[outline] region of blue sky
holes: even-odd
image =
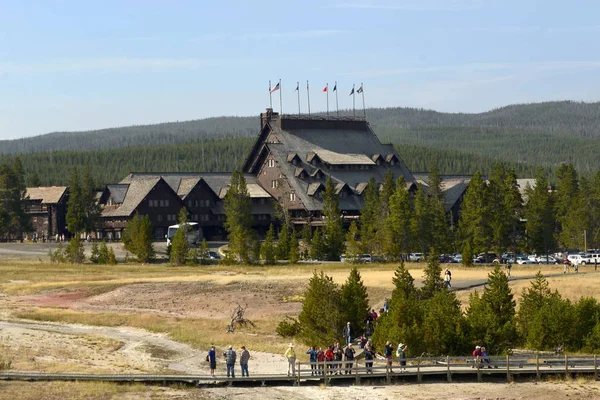
[[[297,112],[296,81],[301,81],[301,107],[306,112],[306,80],[311,82],[311,111],[325,110],[326,102],[323,86],[338,81],[340,108],[351,108],[350,88],[364,82],[366,106],[406,106],[456,112],[478,112],[509,104],[564,99],[590,101],[600,101],[600,1],[467,0],[415,0],[191,1],[32,1],[0,0],[0,139],[16,138],[63,130],[80,130],[201,118],[222,115],[257,115],[269,104],[268,81],[282,80],[283,112]],[[279,95],[273,96],[274,109],[279,110]],[[335,100],[330,94],[330,108]]]

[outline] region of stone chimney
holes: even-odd
[[[272,108],[267,108],[265,113],[261,113],[261,131],[267,123],[275,124],[276,126],[281,127],[281,122],[279,114],[280,113],[274,112]]]

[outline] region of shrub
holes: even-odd
[[[299,321],[294,318],[288,317],[279,323],[276,329],[277,334],[282,337],[293,337],[299,334],[301,329]]]

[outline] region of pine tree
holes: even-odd
[[[340,290],[330,277],[326,275],[322,272],[318,275],[315,271],[308,283],[305,293],[301,311],[298,318],[301,328],[300,337],[304,342],[324,347],[336,342],[341,335],[341,330],[343,323],[341,318],[342,312],[340,304]]]
[[[81,208],[83,209],[84,223],[84,232],[94,232],[96,229],[99,221],[101,209],[95,197],[95,184],[89,169],[89,163],[86,163],[82,178],[81,189]]]
[[[399,296],[405,298],[416,298],[417,291],[414,284],[414,279],[409,272],[405,267],[404,261],[401,261],[399,265],[394,274],[392,281],[394,285],[392,296],[398,297]]]
[[[389,201],[396,188],[394,178],[393,172],[389,168],[385,173],[383,182],[381,186],[380,194],[381,214],[380,221],[384,221],[388,217],[390,209],[389,208]]]
[[[539,254],[547,254],[556,247],[555,236],[555,231],[556,223],[552,199],[548,191],[548,184],[542,169],[540,168],[536,177],[535,189],[528,188],[528,202],[525,209],[527,240],[528,240],[528,247]]]
[[[98,258],[97,260],[98,264],[110,264],[109,259],[110,261],[110,254],[109,250],[105,241],[103,240],[100,246],[98,253]]]
[[[133,254],[138,262],[145,263],[151,261],[155,258],[155,253],[152,240],[153,228],[148,214],[143,217],[136,214],[129,222],[123,234],[123,241],[125,249],[129,252]]]
[[[360,235],[362,248],[360,252],[372,254],[382,254],[382,249],[381,230],[382,225],[381,212],[381,204],[379,196],[379,189],[374,177],[371,177],[364,192],[364,205],[361,211],[360,224]]]
[[[325,257],[326,251],[321,232],[321,227],[317,227],[314,232],[312,236],[310,248],[310,252],[309,252],[311,260],[323,260]]]
[[[29,179],[29,187],[41,187],[42,185],[41,179],[37,173],[38,172],[34,172]]]
[[[92,262],[94,264],[99,264],[100,262],[100,256],[99,247],[96,241],[92,245],[91,253],[90,258],[90,262]]]
[[[491,354],[501,354],[517,342],[517,334],[515,322],[515,303],[512,292],[509,287],[507,277],[498,265],[490,273],[481,297],[475,292],[470,298],[469,307],[467,311],[467,322],[471,332],[470,337],[477,342],[485,344]]]
[[[323,197],[323,215],[325,219],[325,227],[323,241],[324,241],[325,253],[326,259],[330,261],[337,261],[340,259],[340,255],[344,252],[344,239],[343,222],[340,210],[339,209],[338,197],[335,190],[331,176],[328,176]]]
[[[66,221],[68,230],[75,236],[76,236],[84,232],[86,226],[85,217],[85,211],[83,208],[83,196],[77,167],[74,167],[72,171],[69,186],[69,198],[67,204],[67,208]]]
[[[361,253],[361,245],[357,240],[358,228],[355,221],[353,221],[350,226],[348,231],[346,234],[346,259],[357,263],[360,259]]]
[[[278,240],[276,248],[276,259],[281,260],[286,260],[289,258],[290,248],[290,241],[288,231],[288,225],[283,225],[280,231]]]
[[[5,164],[0,166],[0,238],[9,239],[22,237],[22,232],[28,228],[29,220],[24,208],[24,203],[25,193],[22,189],[21,184],[21,179],[11,166]]]
[[[489,222],[488,202],[486,196],[486,186],[481,175],[478,171],[471,180],[467,189],[462,206],[458,233],[460,245],[464,252],[466,244],[469,244],[471,252],[475,253],[485,252],[490,248],[491,238]]]
[[[438,255],[433,251],[432,254],[428,257],[426,266],[424,270],[424,276],[423,285],[419,291],[421,299],[431,299],[436,293],[445,289],[444,281],[441,275],[442,269],[438,261]]]
[[[423,307],[424,313],[420,331],[423,339],[424,348],[429,349],[433,349],[433,354],[450,355],[456,355],[463,354],[466,349],[466,327],[464,318],[462,313],[460,301],[456,297],[455,292],[450,292],[446,290],[442,290],[436,292],[431,299],[427,300],[426,305]]]
[[[262,257],[265,261],[265,265],[273,265],[276,263],[274,241],[274,229],[273,224],[270,224],[269,230],[267,231],[265,239],[261,246],[261,253]]]
[[[299,247],[299,243],[296,231],[293,228],[290,240],[290,244],[289,263],[292,264],[297,264],[299,260],[300,256]]]
[[[410,251],[411,243],[411,212],[410,195],[405,184],[404,178],[400,177],[395,186],[395,190],[389,200],[389,213],[384,222],[384,231],[385,235],[384,248],[385,254],[394,259],[399,259],[402,254],[406,254]]]
[[[251,229],[253,221],[251,210],[251,201],[244,176],[241,171],[234,171],[226,194],[224,199],[225,213],[226,216],[225,227],[228,233],[230,255],[235,257],[240,261],[244,263],[251,263],[251,251],[255,238],[255,234]]]
[[[447,253],[451,251],[451,238],[449,226],[449,217],[445,205],[446,201],[441,184],[441,178],[435,165],[429,174],[428,181],[429,195],[431,196],[427,199],[430,229],[431,246],[435,247],[440,253]]]
[[[427,253],[431,244],[431,216],[429,212],[429,204],[423,185],[419,184],[414,197],[414,207],[411,220],[411,234],[413,241],[413,248],[417,251]]]
[[[114,252],[114,249],[111,247],[108,252],[107,264],[112,265],[116,265],[117,263],[116,256]]]
[[[302,239],[302,258],[304,259],[308,259],[309,257],[309,249],[311,244],[312,232],[311,227],[309,224],[305,224],[302,229],[301,235]]]
[[[203,238],[198,252],[199,254],[199,263],[203,265],[208,263],[209,257],[209,247],[205,238]]]
[[[366,287],[365,287],[360,274],[356,266],[353,266],[346,281],[341,288],[341,310],[343,314],[342,322],[350,322],[355,334],[362,331],[363,323],[369,311],[369,301]]]
[[[181,208],[178,217],[178,221],[179,227],[173,237],[171,242],[170,261],[172,265],[185,265],[189,251],[188,233],[190,229],[188,222],[188,213],[185,208]]]
[[[65,260],[70,263],[75,264],[81,264],[85,262],[85,258],[83,242],[79,235],[75,235],[77,236],[72,237],[65,249]]]

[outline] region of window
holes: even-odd
[[[169,207],[169,200],[164,200],[165,206],[165,207]]]
[[[261,198],[260,200],[260,204],[266,204],[266,200],[268,199],[265,198]]]
[[[149,200],[149,207],[155,207],[154,202],[154,200]],[[109,203],[111,203],[107,205],[112,205],[112,203],[109,199]]]
[[[157,215],[157,220],[158,222],[162,222],[162,215],[160,214]]]
[[[272,188],[276,188],[278,187],[278,183],[277,180],[272,180],[271,185]]]
[[[267,162],[267,166],[270,167],[275,167],[275,160],[271,159],[270,158]]]
[[[160,207],[164,207],[164,200],[159,200],[159,205]]]
[[[289,197],[290,199],[290,201],[296,201],[296,194],[295,192],[291,192]]]

